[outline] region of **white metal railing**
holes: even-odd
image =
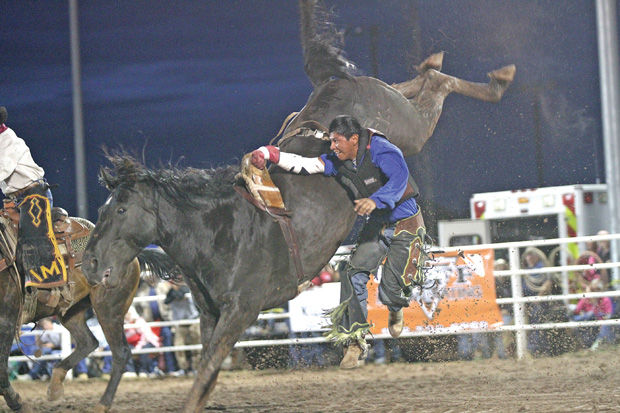
[[[496,299],[498,304],[513,304],[514,324],[501,326],[490,329],[469,329],[465,332],[459,327],[446,327],[416,331],[404,331],[400,337],[404,338],[437,335],[447,335],[482,332],[515,331],[517,358],[524,358],[526,351],[526,331],[562,328],[571,328],[610,325],[620,325],[620,319],[614,319],[591,321],[574,321],[538,324],[526,324],[523,303],[554,301],[564,301],[583,298],[608,297],[620,297],[620,291],[613,291],[522,297],[521,275],[528,274],[554,273],[572,271],[581,271],[589,269],[608,269],[620,267],[620,263],[603,263],[588,265],[570,265],[532,269],[520,269],[519,248],[531,246],[543,246],[605,240],[620,239],[620,234],[602,235],[490,244],[441,248],[444,251],[492,249],[509,249],[510,270],[494,271],[496,277],[511,277],[512,297]],[[325,337],[314,337],[310,338],[266,339],[240,341],[235,344],[236,348],[316,343],[326,342]],[[63,359],[71,353],[71,344],[70,333],[61,326],[62,344],[60,353],[38,357],[16,356],[8,358],[11,361]],[[136,350],[132,350],[133,354],[194,350],[202,350],[202,344],[171,346]],[[157,327],[198,324],[200,319],[148,322],[148,326]],[[284,319],[290,317],[287,312],[281,313],[261,313],[257,320]],[[135,297],[134,304],[165,299],[164,295]],[[101,357],[111,355],[110,351],[98,351],[93,352],[90,356]],[[390,334],[374,334],[369,340],[391,338]],[[41,334],[39,329],[31,332],[23,332],[22,335]],[[135,327],[135,324],[126,324],[125,328]]]

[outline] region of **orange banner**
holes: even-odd
[[[448,279],[444,295],[433,313],[432,320],[428,317],[416,301],[412,301],[409,307],[404,309],[404,331],[432,330],[438,328],[446,327],[467,329],[484,328],[492,328],[502,324],[502,317],[496,301],[495,279],[493,273],[494,254],[492,249],[463,251],[464,255],[460,256],[455,252],[435,255],[437,263],[434,267],[434,271],[440,271]],[[371,277],[368,287],[368,320],[373,326],[370,331],[375,334],[387,333],[388,309],[378,300],[378,282]]]

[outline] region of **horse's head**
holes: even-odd
[[[117,169],[115,177],[105,168],[100,173],[100,178],[112,192],[103,206],[100,207],[98,220],[87,245],[83,260],[83,271],[89,283],[93,285],[101,283],[109,288],[119,285],[128,265],[144,247],[157,240],[157,219],[155,199],[155,190],[145,183],[140,181],[132,174],[127,174],[128,170]],[[130,166],[129,162],[124,167]]]

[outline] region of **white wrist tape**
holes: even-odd
[[[269,152],[267,148],[264,146],[262,146],[257,149],[264,154],[264,159],[266,160],[270,160]]]
[[[285,152],[280,152],[280,158],[277,164],[280,167],[290,172],[306,175],[324,172],[324,165],[320,158],[311,158],[303,157],[299,155]]]

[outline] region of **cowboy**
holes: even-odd
[[[425,229],[420,209],[414,198],[417,193],[402,152],[378,131],[362,128],[358,120],[352,116],[342,115],[334,118],[329,127],[331,153],[314,158],[307,158],[294,154],[282,152],[275,146],[264,146],[252,152],[252,164],[260,169],[264,168],[267,159],[288,171],[300,174],[322,173],[327,176],[334,176],[347,190],[353,199],[355,212],[368,219],[360,234],[356,250],[351,258],[345,277],[341,277],[341,303],[332,313],[333,330],[330,336],[346,346],[340,368],[355,368],[366,358],[368,346],[363,338],[370,328],[367,318],[367,284],[371,273],[375,274],[382,258],[386,258],[379,288],[379,298],[389,309],[388,327],[392,337],[399,337],[403,328],[403,308],[409,305],[413,287],[424,285],[423,256]]]
[[[44,170],[33,159],[29,148],[23,139],[19,138],[13,130],[5,125],[8,115],[5,107],[0,107],[0,188],[6,197],[4,201],[6,208],[11,206],[19,210],[19,226],[16,259],[20,273],[26,277],[25,286],[49,288],[66,284],[66,270],[63,258],[59,251],[53,232],[51,217],[51,211],[53,200],[49,186],[44,178]]]

